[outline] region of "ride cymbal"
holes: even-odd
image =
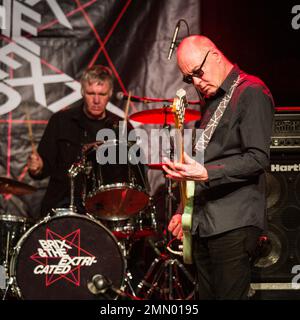
[[[6,194],[23,195],[32,193],[36,191],[38,190],[34,187],[24,183],[8,178],[4,177],[0,177],[0,194]]]

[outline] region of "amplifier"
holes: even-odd
[[[292,271],[293,266],[300,265],[300,183],[299,157],[298,154],[288,153],[271,153],[271,164],[270,168],[266,173],[266,210],[268,223],[267,232],[268,243],[266,242],[258,261],[256,261],[252,271],[252,282],[268,284],[271,286],[277,284],[277,289],[289,289],[284,287],[285,284],[292,284],[292,280],[296,276]]]
[[[271,147],[271,151],[291,151],[295,152],[300,150],[300,113],[296,114],[285,114],[287,113],[281,114],[277,114],[275,113],[274,117],[270,149]]]

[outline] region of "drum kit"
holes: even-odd
[[[137,291],[132,284],[132,275],[128,267],[128,260],[132,246],[137,241],[159,235],[156,217],[156,207],[153,200],[149,195],[149,187],[145,168],[139,164],[134,164],[130,161],[125,164],[98,164],[95,145],[85,146],[82,159],[69,168],[71,202],[69,208],[55,208],[43,219],[28,228],[26,218],[4,213],[0,214],[0,286],[3,300],[10,297],[29,300],[74,299],[83,300],[116,299],[126,296],[136,299],[151,298],[151,293],[162,280],[161,267],[170,269],[174,266],[188,276],[188,281],[194,286],[193,279],[181,263],[176,263],[177,259],[166,259],[165,253],[154,260],[144,278],[139,284]],[[146,124],[158,123],[171,124],[173,120],[168,108],[141,111],[128,118]],[[37,191],[34,187],[8,178],[0,177],[0,194],[26,195]],[[82,198],[87,214],[77,214],[74,202],[74,186],[78,173],[84,176]],[[199,112],[186,109],[186,121],[199,120]],[[110,140],[108,147],[118,149],[120,142]],[[137,292],[142,295],[137,298]]]

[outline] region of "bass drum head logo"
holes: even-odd
[[[11,271],[16,280],[14,286],[16,290],[23,299],[36,299],[97,299],[102,298],[92,294],[88,289],[88,282],[92,279],[95,274],[100,274],[111,280],[114,286],[119,288],[122,286],[125,267],[125,262],[122,253],[116,240],[109,230],[97,222],[85,216],[73,215],[69,216],[59,217],[53,217],[50,221],[39,223],[27,232],[21,239],[18,245],[21,248],[12,256],[12,266]]]

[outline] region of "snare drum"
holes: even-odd
[[[148,204],[149,199],[148,188],[148,182],[145,168],[141,163],[133,164],[133,157],[130,153],[127,144],[116,140],[106,141],[106,142],[85,156],[86,166],[85,172],[84,197],[85,206],[88,212],[104,220],[122,220],[130,218],[145,208]],[[124,164],[120,164],[119,160],[122,154]],[[100,161],[105,157],[108,162]],[[126,156],[124,162],[124,154]]]
[[[117,239],[133,239],[135,240],[154,235],[157,231],[156,211],[156,207],[152,203],[152,201],[150,201],[151,204],[144,210],[140,212],[134,217],[130,219],[119,221],[114,221],[102,220],[102,223],[115,235]]]
[[[32,300],[39,299],[54,300],[75,299],[81,300],[88,299],[108,299],[105,296],[93,293],[89,286],[97,276],[103,276],[111,281],[114,287],[119,288],[123,285],[125,270],[125,261],[120,248],[113,234],[99,222],[94,219],[84,215],[75,214],[68,209],[57,210],[57,214],[52,217],[48,216],[28,230],[19,241],[13,253],[10,266],[10,273],[13,280],[12,290],[19,298]],[[112,293],[112,298],[116,298],[116,294]]]
[[[134,237],[135,229],[135,223],[134,219],[128,219],[124,220],[116,221],[102,220],[103,224],[113,233],[116,238],[120,240],[125,239],[129,239],[133,237]]]
[[[156,209],[155,205],[152,204],[152,201],[150,201],[150,205],[144,210],[139,213],[135,219],[136,223],[135,224],[135,230],[134,237],[138,239],[154,235],[158,232],[158,229],[156,217]]]
[[[22,217],[17,216],[8,214],[1,214],[0,217],[0,265],[6,264],[8,268],[8,265],[10,256],[14,247],[26,229],[26,219]]]

